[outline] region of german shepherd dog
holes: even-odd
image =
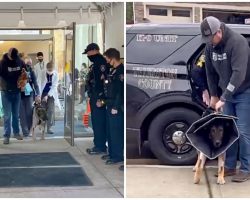
[[[223,123],[219,123],[217,122],[212,125],[209,130],[209,138],[211,145],[211,147],[216,149],[217,148],[221,147],[223,139],[224,134],[225,126]],[[205,165],[206,157],[203,153],[199,152],[198,154],[198,158],[195,166],[193,169],[193,171],[195,171],[194,179],[194,183],[197,184],[200,182],[201,177],[204,166]],[[225,184],[224,173],[224,167],[225,157],[225,153],[224,153],[219,156],[218,157],[218,173],[217,184]]]
[[[36,136],[35,129],[37,126],[42,132],[42,134],[41,139],[44,140],[45,138],[45,129],[47,126],[47,121],[48,119],[46,109],[39,103],[35,102],[34,105],[33,111],[32,126],[30,132],[30,133],[32,136],[34,142],[36,140]]]

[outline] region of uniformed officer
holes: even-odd
[[[87,54],[88,58],[93,64],[91,68],[90,72],[88,76],[88,94],[90,98],[91,116],[92,125],[94,134],[94,148],[89,148],[85,151],[91,155],[106,153],[106,136],[107,138],[106,129],[106,108],[104,104],[105,95],[104,92],[104,82],[109,70],[107,63],[104,57],[100,54],[98,45],[94,43],[90,43],[87,47],[83,53],[83,54]]]
[[[194,84],[197,88],[197,89],[199,100],[201,96],[202,97],[202,101],[208,106],[210,101],[210,98],[208,90],[206,75],[205,64],[205,56],[203,53],[199,58],[195,66],[192,68],[191,73],[191,77],[194,83]]]
[[[124,91],[124,67],[120,60],[120,52],[113,48],[109,48],[104,54],[108,63],[112,66],[108,78],[105,82],[106,86],[106,98],[108,127],[109,127],[108,135],[109,157],[106,162],[107,165],[115,164],[123,161],[124,159],[123,155],[124,149]]]

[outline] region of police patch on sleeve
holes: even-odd
[[[123,83],[124,79],[124,74],[121,74],[120,77],[120,79]]]
[[[101,65],[100,68],[102,72],[105,72],[106,68],[106,66],[105,65]]]

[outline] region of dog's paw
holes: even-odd
[[[199,184],[200,182],[200,176],[196,175],[194,177],[194,184]]]
[[[196,170],[196,167],[193,167],[192,171],[195,172],[196,172],[197,168]]]
[[[222,177],[218,177],[217,182],[217,184],[221,185],[225,184],[225,179]]]

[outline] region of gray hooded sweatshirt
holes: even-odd
[[[219,86],[222,90],[222,94],[220,98],[223,101],[228,101],[232,100],[232,97],[243,92],[250,87],[250,51],[247,40],[243,36],[227,27],[223,22],[221,26],[222,30],[222,41],[218,45],[214,46],[211,44],[207,44],[205,51],[206,61],[205,63],[208,85],[211,96],[218,96],[217,86]]]

